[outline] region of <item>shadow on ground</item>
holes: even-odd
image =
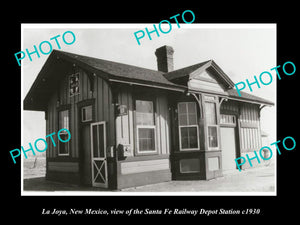
[[[172,181],[124,189],[115,191],[128,192],[200,192],[217,192],[233,192],[245,192],[245,194],[252,192],[271,192],[275,193],[276,180],[275,177],[275,169],[274,165],[269,165],[271,166],[250,169],[240,172],[237,171],[219,178],[210,180],[178,181]],[[56,182],[46,180],[45,177],[38,177],[26,179],[25,176],[24,183],[24,191],[45,191],[49,192],[58,191],[87,191],[94,192],[111,191],[103,188],[87,187],[82,186]]]
[[[59,182],[49,181],[44,177],[36,177],[34,178],[24,179],[24,191],[46,191],[50,192],[57,191],[107,191],[107,189],[101,188],[89,187],[79,186],[79,185],[63,183]]]

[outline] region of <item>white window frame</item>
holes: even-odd
[[[153,110],[153,119],[154,125],[137,125],[136,121],[135,123],[136,131],[136,154],[139,155],[156,154],[158,153],[157,144],[157,133],[156,128],[157,120],[156,122],[155,104],[157,102],[153,101],[155,100],[149,99],[138,98],[134,100],[136,105],[136,101],[148,101],[152,102]],[[154,129],[154,150],[140,151],[139,140],[139,128],[147,128]],[[135,122],[136,120],[136,107],[135,110]]]
[[[69,143],[71,142],[67,141],[69,142],[62,142],[62,143],[67,145],[67,147],[68,153],[60,153],[60,143],[58,143],[58,156],[70,156],[70,145]],[[69,129],[70,121],[70,114],[69,109],[64,109],[66,110],[61,110],[57,113],[59,113],[58,118],[58,120],[62,119],[60,117],[60,113],[66,111],[67,111],[68,119],[68,127],[66,129],[70,130]],[[66,131],[62,130],[60,133],[61,135],[61,133],[66,134],[64,133],[69,134]],[[59,120],[59,124],[60,126],[60,122]],[[62,129],[62,128],[58,128],[61,129]],[[62,127],[64,128],[66,127]]]
[[[218,145],[215,147],[210,147],[209,144],[209,139],[208,142],[208,149],[211,150],[217,150],[219,149],[219,125],[215,124],[216,125],[209,125],[209,123],[206,127],[207,131],[207,138],[209,138],[209,129],[208,131],[209,127],[216,127],[217,135],[217,143]]]
[[[217,99],[216,96],[210,95],[204,95],[204,105],[205,111],[206,109],[206,105],[205,103],[214,103],[215,105],[215,116],[216,124],[207,124],[207,121],[206,124],[207,140],[207,144],[208,150],[219,150],[220,146],[220,134],[219,127],[218,114],[217,110],[218,111]],[[208,128],[211,127],[216,127],[217,133],[217,147],[211,147],[209,146],[209,142],[208,137],[209,139],[209,133]],[[209,97],[214,97],[215,100],[209,99]],[[206,113],[205,114],[206,116]],[[206,121],[206,118],[205,119]]]
[[[195,102],[178,102],[177,106],[178,114],[178,121],[179,137],[179,150],[182,151],[183,151],[200,150],[199,145],[200,147],[199,132],[199,126],[197,125],[180,125],[179,118],[180,115],[179,110],[179,104],[195,103],[193,104],[195,104],[196,114],[196,124],[198,124],[197,111],[197,106]],[[183,127],[196,127],[197,129],[197,147],[195,148],[182,148],[181,132],[181,128]]]
[[[137,153],[139,154],[156,153],[157,153],[156,136],[156,126],[154,125],[136,125],[137,141]],[[146,150],[148,151],[144,150],[140,151],[139,140],[139,128],[143,128],[152,129],[154,130],[154,150]]]
[[[236,116],[231,114],[220,114],[220,126],[237,127],[236,126]],[[233,121],[233,123],[223,122],[222,120],[222,116],[226,116],[225,117],[227,116],[233,118],[234,123]]]

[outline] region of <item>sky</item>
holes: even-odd
[[[181,24],[179,29],[176,24],[172,24],[172,30],[166,34],[160,33],[159,37],[153,32],[151,41],[147,36],[140,40],[140,46],[135,39],[134,32],[153,28],[153,24],[29,24],[22,24],[21,50],[33,51],[34,44],[38,47],[41,42],[48,41],[52,44],[53,49],[58,49],[54,40],[50,41],[53,36],[61,35],[58,39],[62,51],[128,64],[150,69],[157,70],[156,57],[154,53],[156,49],[164,45],[172,46],[174,50],[174,70],[208,60],[213,59],[230,78],[236,83],[247,79],[254,81],[253,75],[259,76],[262,71],[269,71],[276,78],[275,72],[269,70],[278,65],[276,61],[276,24]],[[21,144],[27,146],[29,142],[33,142],[38,138],[46,137],[44,112],[22,111],[23,131]],[[32,62],[26,57],[22,62],[22,100],[24,99],[42,67],[49,55],[40,54],[40,58],[32,54]],[[262,110],[261,119],[261,128],[269,134],[270,143],[276,141],[276,104],[275,107],[266,107]],[[243,90],[276,103],[276,85],[277,79],[273,79],[272,83],[259,89],[253,86],[253,93],[247,89]],[[66,45],[61,38],[66,31],[71,31],[75,34],[76,40],[72,45]]]

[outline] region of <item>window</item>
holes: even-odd
[[[200,161],[197,157],[196,159],[181,159],[180,162],[180,172],[183,173],[196,173],[200,172]]]
[[[85,122],[92,121],[92,110],[93,112],[92,107],[92,105],[90,105],[88,106],[82,107],[81,110],[82,118],[82,122]]]
[[[69,80],[69,91],[70,97],[71,97],[80,93],[79,90],[79,73],[74,74],[70,75]]]
[[[155,129],[155,119],[154,106],[153,101],[140,100],[136,100],[136,119],[137,141],[137,152],[140,153],[147,153],[156,152],[155,139],[156,134]]]
[[[62,110],[64,111],[59,111],[59,130],[63,128],[70,130],[69,129],[69,111],[67,110]],[[61,156],[68,156],[69,154],[69,143],[71,142],[63,142],[59,141],[58,148],[58,155]],[[63,140],[67,140],[69,137],[68,133],[64,130],[60,132],[60,138]]]
[[[197,114],[196,103],[194,102],[180,102],[182,103],[178,103],[178,114],[179,134],[180,150],[194,150],[199,149],[199,134],[197,120]]]
[[[216,102],[210,102],[206,101],[205,104],[205,112],[208,134],[208,148],[210,149],[214,149],[218,148],[218,126],[217,119]]]
[[[235,117],[236,116],[232,115],[221,114],[220,117],[220,124],[224,125],[228,125],[235,126],[236,124]]]

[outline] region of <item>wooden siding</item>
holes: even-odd
[[[92,79],[93,83],[86,72],[79,67],[67,65],[68,68],[66,74],[61,74],[62,78],[58,85],[58,89],[53,94],[48,104],[46,126],[46,133],[49,134],[54,132],[58,133],[58,110],[63,107],[67,107],[69,110],[69,128],[71,135],[71,140],[69,141],[70,149],[70,158],[79,158],[80,127],[81,115],[78,103],[90,99],[95,99],[94,109],[95,117],[94,115],[95,122],[101,121],[105,121],[109,124],[107,128],[108,145],[114,145],[114,110],[112,103],[112,93],[109,85],[107,82],[95,75],[89,74]],[[71,97],[69,95],[69,76],[76,73],[79,73],[79,94]],[[46,154],[48,158],[52,158],[57,157],[58,147],[58,140],[57,135],[53,136],[56,146],[55,148],[48,140],[49,146]]]
[[[53,171],[70,172],[77,172],[79,171],[79,167],[77,162],[48,162],[48,169],[49,171]]]
[[[120,144],[129,144],[131,148],[131,156],[133,156],[133,150],[135,147],[133,127],[133,107],[132,96],[131,91],[126,88],[121,88],[119,91],[117,100],[118,104],[122,105],[126,105],[128,111],[127,115],[117,116],[116,121],[116,138],[117,146]]]
[[[259,150],[261,146],[261,135],[260,126],[259,109],[259,105],[247,103],[240,103],[230,100],[226,101],[223,101],[221,105],[221,114],[229,114],[236,115],[238,119],[238,123],[240,143],[241,153],[250,151]]]
[[[220,112],[222,114],[238,114],[239,112],[239,106],[237,102],[235,101],[227,100],[229,101],[223,101],[221,105]]]
[[[259,111],[259,107],[258,105],[243,103],[245,104],[241,104],[240,111],[239,123],[240,127],[240,134],[241,152],[246,152],[250,151],[259,150],[261,146],[261,137],[260,124]]]
[[[225,93],[223,89],[220,85],[207,71],[200,72],[202,73],[197,72],[191,75],[192,79],[188,82],[188,86],[189,88],[197,90],[197,89],[201,90],[212,91],[218,93]]]
[[[169,159],[159,159],[157,160],[140,161],[132,162],[127,162],[121,163],[121,174],[128,174],[145,172],[161,170],[166,170],[170,168],[169,163]]]
[[[133,93],[131,88],[126,87],[118,87],[117,103],[121,105],[126,105],[128,111],[127,115],[117,116],[116,121],[116,142],[117,146],[120,144],[129,144],[131,148],[131,152],[129,156],[133,156],[136,149],[136,137],[134,125],[134,105],[133,107],[135,97]],[[153,91],[153,96],[155,97],[156,105],[156,117],[155,121],[156,127],[156,145],[158,150],[158,154],[169,154],[170,143],[169,142],[169,120],[168,99],[164,94],[157,91]]]

